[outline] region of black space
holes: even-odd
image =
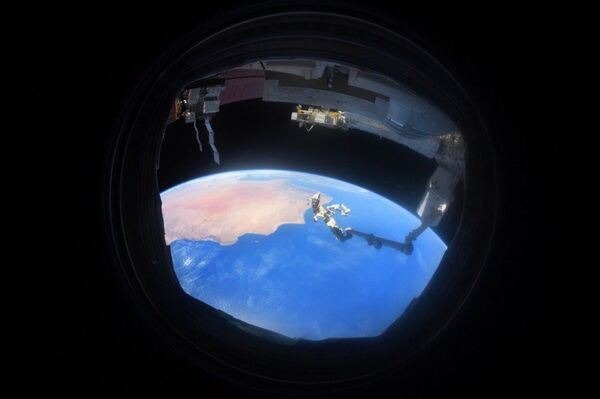
[[[595,13],[566,4],[561,8],[525,7],[520,3],[485,4],[403,5],[372,1],[350,2],[387,15],[443,61],[472,94],[491,130],[498,157],[501,195],[497,234],[490,261],[462,311],[441,336],[402,373],[346,394],[351,397],[469,395],[488,396],[500,394],[542,396],[566,388],[572,393],[585,389],[591,378],[592,263],[584,257],[598,231],[591,220],[596,212],[591,187],[595,182],[591,139],[598,127],[597,76],[589,55],[599,45]],[[24,273],[16,285],[20,293],[6,301],[9,313],[36,322],[19,335],[5,360],[18,379],[8,376],[22,396],[31,389],[38,395],[57,393],[61,396],[105,395],[168,396],[217,394],[242,396],[250,389],[219,380],[186,363],[157,337],[132,306],[112,264],[105,237],[102,212],[102,193],[104,168],[112,134],[128,96],[152,61],[191,28],[241,3],[223,0],[190,10],[186,3],[168,3],[159,7],[127,8],[49,9],[15,19],[4,35],[19,51],[8,53],[8,63],[19,69],[21,78],[4,77],[17,88],[18,98],[10,100],[24,115],[10,118],[18,125],[6,135],[10,199],[23,208],[11,233],[20,240],[4,261]],[[337,132],[321,132],[315,139],[281,119],[281,133],[267,145],[266,138],[244,133],[259,130],[261,125],[242,112],[235,143],[219,142],[228,169],[243,167],[242,158],[254,167],[276,165],[339,177],[394,198],[411,208],[418,201],[422,185],[407,184],[404,173],[390,173],[390,169],[419,168],[418,175],[426,176],[432,165],[412,160],[410,152],[399,156],[362,135],[340,143]],[[348,152],[370,166],[358,174],[351,168],[337,168],[324,154],[344,148],[352,140],[374,147],[361,153]],[[168,140],[187,140],[193,162],[188,173],[217,171],[206,156],[198,156],[192,134],[183,126],[176,126]],[[313,152],[283,159],[272,151],[269,159],[261,149],[288,146],[301,135],[303,140],[315,140]],[[165,166],[160,175],[162,185],[189,178]],[[215,120],[217,136],[228,121]],[[25,138],[26,146],[16,146],[14,138]]]

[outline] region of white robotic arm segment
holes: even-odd
[[[343,216],[348,216],[351,210],[351,209],[342,204],[333,204],[326,207],[329,212],[334,213],[338,212]]]

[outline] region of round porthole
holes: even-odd
[[[485,127],[474,104],[453,76],[426,51],[382,24],[341,13],[296,11],[231,18],[197,30],[158,60],[141,81],[119,123],[107,175],[107,224],[115,259],[140,312],[181,356],[227,379],[290,392],[304,387],[329,389],[372,379],[401,367],[442,331],[456,314],[475,283],[485,261],[493,233],[496,204],[496,180],[493,153]]]

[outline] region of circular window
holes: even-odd
[[[120,122],[107,175],[107,222],[116,260],[138,308],[169,344],[191,361],[215,373],[237,381],[285,390],[339,386],[366,381],[401,367],[442,331],[459,309],[475,283],[484,264],[493,232],[496,202],[495,166],[487,132],[472,102],[453,76],[428,53],[392,30],[370,21],[336,13],[296,11],[233,19],[200,29],[159,59],[138,86]],[[202,159],[191,169],[188,159]]]

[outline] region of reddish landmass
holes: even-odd
[[[167,245],[176,239],[199,240],[211,239],[225,245],[234,244],[241,235],[251,233],[267,235],[273,233],[280,225],[288,223],[303,224],[305,211],[310,207],[310,197],[314,192],[292,186],[284,179],[263,181],[240,180],[236,178],[202,180],[187,184],[162,194],[162,209],[165,231],[165,238]],[[322,196],[322,203],[328,202],[332,199]]]

